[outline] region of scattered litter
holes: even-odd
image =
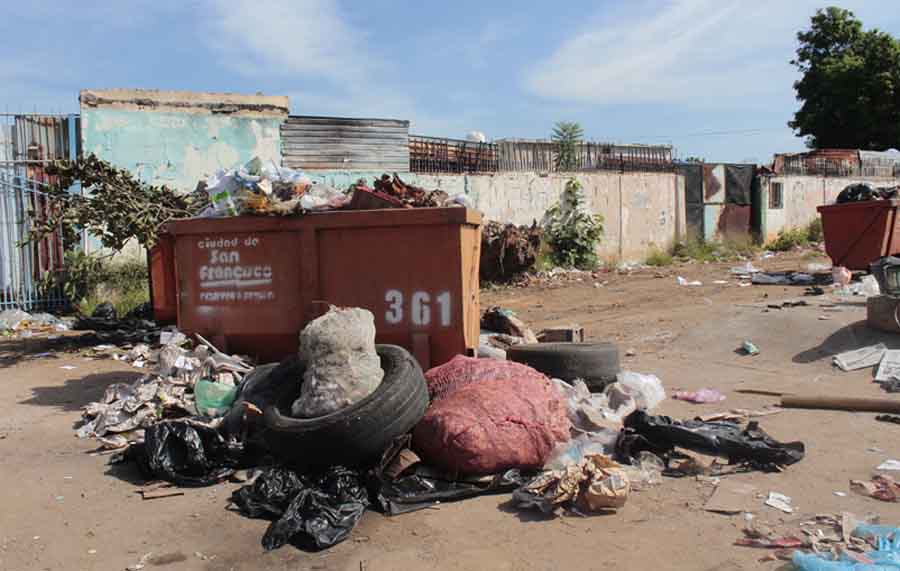
[[[126,567],[126,571],[141,571],[146,568],[147,563],[152,557],[152,553],[146,553],[140,558],[138,563]]]
[[[876,421],[891,423],[896,424],[900,424],[900,416],[884,414],[885,415],[877,415],[875,418]]]
[[[894,380],[900,380],[900,350],[886,350],[881,360],[876,373],[875,381],[883,383]]]
[[[678,285],[683,286],[702,286],[702,282],[696,280],[690,281],[681,276],[677,276],[677,281]]]
[[[725,400],[726,396],[718,390],[714,389],[703,388],[696,391],[676,391],[673,395],[673,399],[691,402],[696,404],[717,403]]]
[[[716,285],[727,285],[729,282],[725,280],[714,280],[712,283]]]
[[[834,490],[833,495],[840,497],[847,497],[848,495],[848,493],[847,492],[839,491],[835,491]]]
[[[792,498],[778,492],[770,491],[767,500],[765,501],[765,505],[772,507],[786,513],[793,513],[795,508],[792,505]]]
[[[757,272],[752,275],[751,279],[751,283],[755,285],[800,285],[807,286],[816,282],[816,277],[807,273],[799,272]]]
[[[166,482],[158,482],[160,483],[148,484],[135,491],[140,494],[143,500],[158,499],[170,497],[180,496],[184,495],[184,491]]]
[[[842,266],[832,267],[832,280],[835,286],[847,286],[851,282],[852,278],[852,273],[845,267]]]
[[[730,269],[730,273],[739,276],[746,276],[748,277],[755,273],[763,271],[753,266],[752,262],[747,262],[745,265],[733,267]]]
[[[725,420],[733,422],[748,420],[749,419],[783,413],[783,409],[771,407],[755,410],[736,408],[729,411],[698,416],[698,419],[705,422]]]
[[[888,459],[878,466],[877,466],[876,470],[887,471],[900,471],[900,460],[892,459]]]
[[[852,371],[875,366],[879,364],[887,351],[887,347],[882,343],[838,354],[833,357],[833,364],[844,371]]]
[[[749,341],[744,341],[741,348],[745,354],[749,356],[753,356],[757,355],[761,352],[755,344],[748,340]]]
[[[59,369],[68,370],[74,370],[78,368],[76,366],[68,365],[64,365],[59,367],[61,368]]]
[[[869,482],[858,480],[850,480],[850,487],[851,491],[886,502],[897,502],[900,491],[900,484],[897,484],[892,477],[885,475],[875,475]]]
[[[486,331],[509,336],[518,339],[522,341],[513,341],[509,344],[515,344],[523,342],[531,344],[539,342],[539,340],[532,330],[510,310],[495,306],[487,309],[481,317],[481,328]]]
[[[545,513],[553,513],[562,507],[568,507],[577,511],[590,513],[621,508],[626,502],[631,488],[629,478],[623,467],[606,456],[598,454],[586,456],[576,463],[571,463],[562,468],[545,471],[523,486],[513,492],[513,500],[523,509],[536,508]]]

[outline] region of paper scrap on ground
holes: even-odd
[[[76,367],[71,365],[64,365],[59,368],[66,370],[72,370],[76,369]]]
[[[878,368],[876,376],[876,382],[885,382],[896,379],[900,379],[900,350],[886,350]]]
[[[698,281],[687,281],[683,276],[678,276],[677,279],[678,284],[682,286],[702,286],[702,282]]]
[[[740,513],[746,511],[752,511],[752,503],[757,489],[750,484],[740,483],[725,479],[720,482],[704,507],[706,511],[730,514]]]
[[[765,503],[765,505],[772,507],[786,513],[793,513],[794,508],[791,504],[792,501],[790,497],[780,493],[770,491],[768,498]]]
[[[882,360],[888,348],[882,343],[862,348],[855,350],[841,353],[833,357],[833,364],[844,371],[850,371],[857,370],[878,365]]]
[[[877,470],[888,471],[900,471],[900,461],[893,459],[886,460],[876,468]]]

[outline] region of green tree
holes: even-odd
[[[563,122],[557,122],[554,127],[551,139],[557,146],[556,167],[556,171],[570,172],[578,169],[578,148],[583,138],[583,131],[580,125],[576,122]]]
[[[900,41],[876,29],[866,30],[852,12],[834,6],[819,11],[812,17],[810,29],[798,33],[799,46],[793,63],[803,76],[793,85],[801,105],[789,125],[798,135],[806,137],[807,145],[812,148],[853,148],[877,150],[900,146]]]

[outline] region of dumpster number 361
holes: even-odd
[[[434,312],[437,316],[441,326],[446,327],[451,324],[451,297],[449,292],[442,292],[433,298],[428,292],[416,291],[410,296],[408,304],[409,317],[413,325],[420,326],[427,326],[431,324]],[[385,295],[385,300],[388,305],[384,320],[389,324],[395,325],[404,322],[407,302],[402,291],[397,290],[388,290]]]

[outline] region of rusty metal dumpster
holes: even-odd
[[[176,300],[178,328],[188,333],[199,333],[230,352],[248,354],[264,361],[278,360],[297,350],[299,333],[306,323],[325,312],[329,305],[362,307],[374,312],[378,343],[398,344],[410,350],[424,368],[445,362],[458,354],[472,354],[478,345],[480,311],[478,274],[481,214],[472,210],[457,207],[314,213],[299,218],[251,217],[182,220],[169,223],[156,255],[163,258],[168,242],[173,261],[152,264],[153,280],[164,282],[166,272],[174,275],[175,295],[161,294],[154,310],[166,314],[166,300]]]
[[[900,231],[897,213],[900,199],[866,201],[820,206],[817,209],[822,218],[823,230],[826,251],[835,266],[843,266],[853,270],[869,270],[869,264],[885,256],[900,253]]]

